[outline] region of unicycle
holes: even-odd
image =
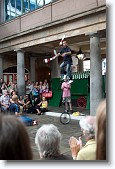
[[[60,122],[63,124],[68,124],[70,122],[71,118],[70,113],[68,112],[63,111],[65,112],[61,113],[60,118]]]

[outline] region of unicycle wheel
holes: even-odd
[[[68,124],[70,122],[71,118],[69,113],[63,112],[60,116],[60,122],[63,124]]]

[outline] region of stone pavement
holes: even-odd
[[[32,126],[27,126],[27,130],[31,141],[31,145],[33,153],[33,160],[39,160],[39,154],[34,140],[37,129],[44,124],[53,124],[58,127],[58,128],[62,135],[61,146],[61,153],[64,154],[71,155],[69,146],[68,141],[71,136],[74,136],[78,138],[79,135],[80,137],[81,131],[81,130],[79,126],[79,120],[77,120],[75,119],[70,121],[70,123],[65,125],[61,124],[59,118],[59,113],[63,112],[63,108],[61,107],[49,107],[49,111],[52,112],[56,112],[52,114],[57,114],[58,116],[44,115],[39,116],[34,114],[28,114],[27,116],[32,118],[33,119],[38,120],[38,125]],[[74,108],[75,111],[79,111],[86,114],[87,116],[89,113],[89,111],[87,110],[82,109]],[[85,140],[83,140],[84,145],[85,144]]]

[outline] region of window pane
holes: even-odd
[[[29,11],[29,0],[23,0],[23,13],[25,13]]]
[[[15,15],[15,0],[10,0],[10,19],[15,17],[16,13]]]
[[[37,8],[42,7],[44,3],[44,0],[37,0]]]
[[[10,13],[8,11],[8,7],[10,10],[9,4],[9,0],[5,0],[5,20],[9,20],[10,16]]]
[[[30,0],[30,10],[34,10],[36,6],[36,0]]]
[[[47,4],[53,1],[51,0],[45,0],[45,4]]]
[[[21,0],[16,0],[16,16],[21,15]]]

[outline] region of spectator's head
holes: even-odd
[[[8,95],[8,91],[6,90],[5,89],[3,93],[6,97]]]
[[[35,137],[35,143],[37,146],[39,151],[40,157],[41,158],[50,158],[58,156],[60,153],[60,148],[61,134],[58,130],[57,127],[52,124],[48,124],[44,125],[38,129],[38,130]]]
[[[37,87],[39,85],[38,81],[36,81],[35,84]]]
[[[11,96],[16,95],[16,93],[13,89],[11,92]]]
[[[43,101],[47,100],[46,99],[43,95],[42,100]]]
[[[17,95],[13,95],[12,97],[12,101],[17,102],[18,102],[18,98],[19,99]]]
[[[97,160],[106,160],[106,100],[105,100],[103,101],[99,104],[99,105],[97,109],[96,116],[96,140],[97,144],[96,157]]]
[[[87,116],[83,118],[82,118],[79,123],[84,135],[85,136],[87,141],[91,139],[94,139],[95,137],[95,117],[93,116]]]
[[[3,78],[2,79],[1,77],[0,82],[3,83]]]
[[[25,95],[25,99],[28,99],[30,97],[27,95]]]
[[[40,81],[39,84],[42,85],[42,81]]]
[[[19,100],[23,100],[23,96],[21,94],[19,97]]]
[[[32,160],[32,153],[31,149],[30,142],[28,134],[24,125],[21,121],[18,120],[18,118],[10,115],[4,116],[0,115],[0,159],[3,160]]]

